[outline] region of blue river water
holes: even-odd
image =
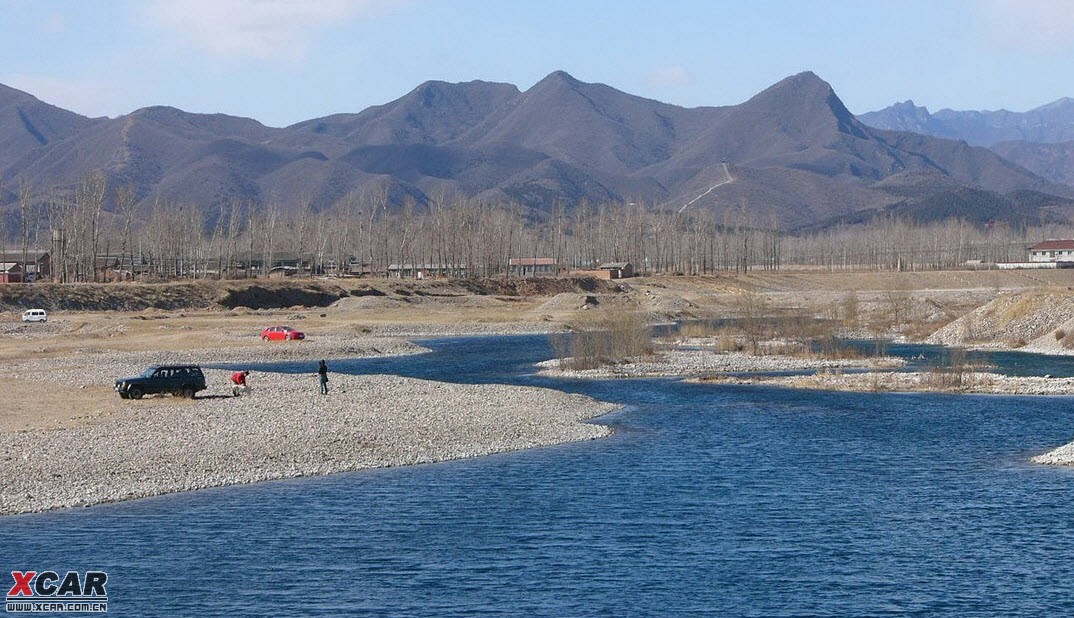
[[[1028,457],[1074,439],[1074,398],[803,392],[773,388],[685,384],[671,380],[574,381],[534,376],[532,363],[552,355],[543,336],[437,339],[426,356],[331,363],[333,372],[396,374],[470,383],[495,382],[547,386],[624,404],[624,409],[600,419],[617,430],[607,439],[461,461],[208,490],[74,510],[0,518],[0,570],[106,570],[109,575],[109,615],[625,616],[1062,616],[1074,614],[1074,470],[1028,465]],[[1010,371],[1060,374],[1063,361],[1022,354],[1013,360],[990,359]],[[274,370],[313,372],[309,366],[276,365]],[[898,353],[923,354],[916,347]]]

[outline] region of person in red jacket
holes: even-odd
[[[233,396],[237,396],[250,393],[250,388],[247,383],[248,370],[234,372],[231,377]]]

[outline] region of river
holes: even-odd
[[[952,395],[836,393],[758,387],[687,384],[665,379],[605,381],[560,380],[533,375],[532,363],[551,356],[545,337],[523,336],[444,339],[427,342],[431,355],[333,363],[333,372],[386,373],[469,383],[496,382],[554,387],[624,404],[626,408],[599,420],[617,429],[613,438],[469,460],[192,492],[74,510],[0,518],[0,569],[103,570],[108,572],[110,615],[211,615],[577,616],[836,616],[859,615],[1037,616],[1074,614],[1074,470],[1028,465],[1028,457],[1074,439],[1074,399]],[[993,363],[1055,373],[1056,360],[1023,355]],[[275,365],[278,371],[310,371],[306,366]]]

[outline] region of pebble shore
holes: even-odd
[[[222,386],[202,392],[196,400],[176,400],[173,406],[142,406],[135,402],[108,422],[63,429],[0,434],[0,515],[96,504],[203,488],[480,456],[512,450],[598,438],[609,434],[608,427],[580,422],[610,411],[616,407],[587,397],[538,388],[497,385],[461,385],[390,376],[362,376],[332,375],[329,396],[321,395],[312,372],[309,376],[278,374],[255,384],[253,392],[233,399]],[[223,384],[226,372],[208,370],[210,384]]]
[[[1074,378],[1058,378],[1011,376],[986,372],[969,372],[962,375],[959,383],[954,384],[951,378],[941,379],[943,376],[927,372],[876,372],[845,374],[823,372],[818,374],[789,376],[709,376],[694,380],[707,383],[760,384],[802,389],[859,392],[937,392],[977,394],[1063,396],[1074,395]]]
[[[547,389],[498,385],[462,385],[390,376],[352,376],[332,373],[330,395],[320,395],[314,373],[316,360],[383,356],[424,353],[428,350],[403,337],[548,332],[543,325],[425,325],[376,328],[367,334],[327,334],[296,342],[263,342],[250,336],[225,333],[202,349],[152,352],[118,352],[87,348],[70,357],[29,359],[8,364],[0,372],[4,378],[85,388],[110,388],[116,378],[138,374],[149,365],[193,363],[203,365],[208,388],[193,401],[161,396],[123,403],[120,412],[104,418],[90,414],[75,426],[0,433],[0,515],[82,506],[203,488],[382,467],[434,462],[597,438],[610,434],[608,427],[581,422],[613,410],[615,406],[584,397]],[[310,375],[252,373],[252,394],[232,398],[227,371],[206,367],[213,365],[238,366],[280,361],[311,362]]]
[[[757,356],[739,352],[717,353],[707,350],[668,350],[646,359],[636,359],[630,362],[582,370],[560,369],[560,360],[554,359],[538,363],[543,374],[561,377],[600,379],[654,377],[695,377],[712,373],[730,373],[798,371],[862,367],[884,367],[901,366],[904,362],[895,358],[850,359],[823,359],[773,355]]]

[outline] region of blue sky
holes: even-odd
[[[809,69],[830,82],[851,111],[859,114],[910,98],[933,111],[941,108],[1026,110],[1074,93],[1074,3],[1069,0],[720,1],[478,0],[0,0],[0,82],[81,114],[117,116],[148,105],[170,105],[194,112],[219,112],[250,117],[275,127],[337,112],[353,112],[400,97],[425,80],[510,82],[525,90],[553,70],[563,69],[583,81],[605,83],[624,91],[687,107],[737,104],[782,78]]]

